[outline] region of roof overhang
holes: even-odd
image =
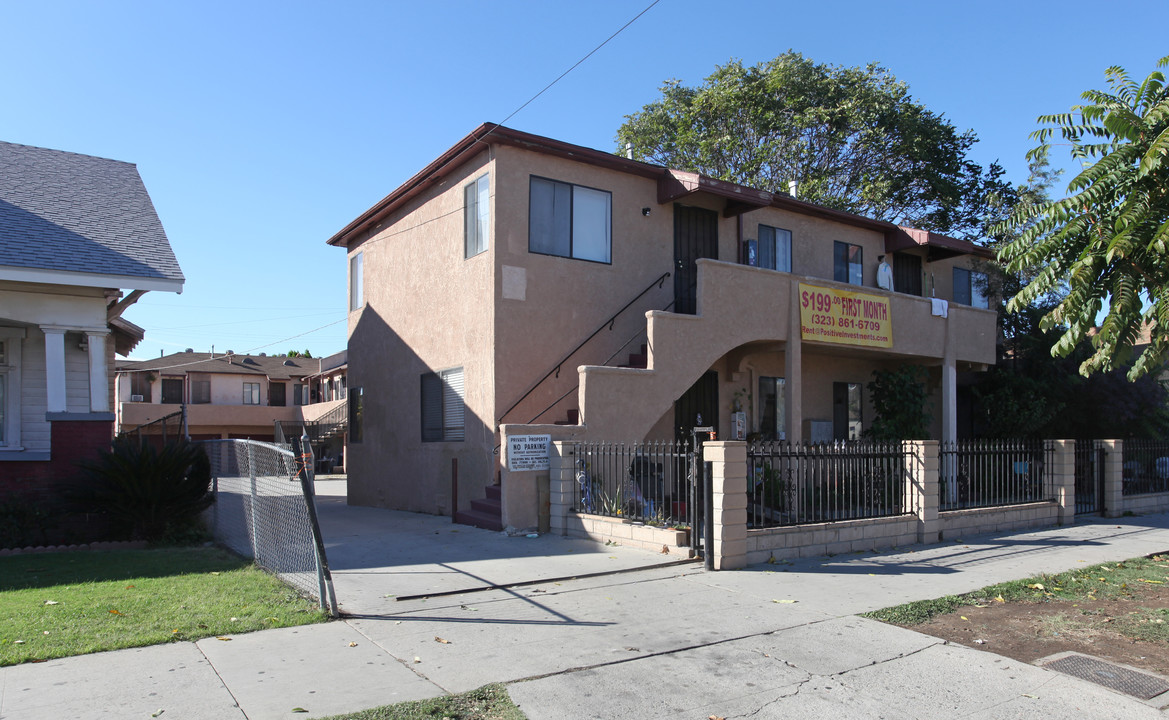
[[[103,288],[110,288],[181,293],[183,288],[184,280],[98,273],[91,273],[30,267],[0,266],[0,280],[57,285]]]
[[[774,197],[772,193],[705,176],[698,173],[666,168],[661,173],[658,185],[658,203],[664,204],[682,199],[695,194],[702,194],[725,198],[727,202],[723,212],[723,217],[733,217],[749,211],[771,205]]]
[[[144,329],[120,317],[115,317],[108,322],[113,338],[116,353],[127,357],[137,344],[144,339],[145,333]]]
[[[887,234],[885,244],[886,252],[890,253],[915,248],[925,249],[927,263],[962,255],[971,255],[993,260],[997,256],[990,248],[929,231],[899,226]]]

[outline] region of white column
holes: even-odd
[[[100,413],[109,412],[109,382],[106,351],[106,342],[107,332],[95,331],[86,331],[88,349],[89,369],[90,407],[91,412]]]
[[[65,332],[64,328],[48,327],[41,327],[45,337],[47,413],[63,412],[67,411],[66,396],[66,381],[64,344]]]
[[[785,385],[786,395],[784,407],[784,420],[787,442],[798,443],[803,442],[802,431],[802,340],[798,283],[791,282],[788,335],[785,350]]]
[[[956,442],[957,424],[956,373],[956,365],[953,334],[949,319],[947,319],[947,329],[942,367],[942,442]]]

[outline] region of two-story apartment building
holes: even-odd
[[[349,381],[355,415],[349,462],[349,498],[355,503],[440,513],[451,512],[451,465],[457,459],[460,507],[503,475],[504,518],[526,518],[538,500],[527,491],[510,493],[500,449],[509,434],[550,434],[554,437],[629,442],[674,438],[697,424],[715,425],[723,438],[735,432],[796,441],[854,438],[873,420],[864,387],[875,370],[911,363],[928,367],[936,438],[957,436],[959,372],[982,369],[995,360],[996,321],[981,292],[977,263],[991,253],[970,243],[821,207],[814,204],[485,123],[327,241],[347,250],[350,288]]]

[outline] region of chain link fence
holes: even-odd
[[[210,440],[201,442],[210,461],[215,502],[205,513],[205,520],[217,541],[272,573],[304,594],[318,600],[322,608],[335,616],[338,612],[308,477],[301,470],[305,467],[293,451],[273,444],[247,440]]]

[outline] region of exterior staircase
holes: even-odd
[[[457,510],[454,518],[455,522],[484,529],[498,531],[503,529],[502,518],[501,485],[490,485],[485,488],[486,492],[486,498],[472,500],[470,510]]]

